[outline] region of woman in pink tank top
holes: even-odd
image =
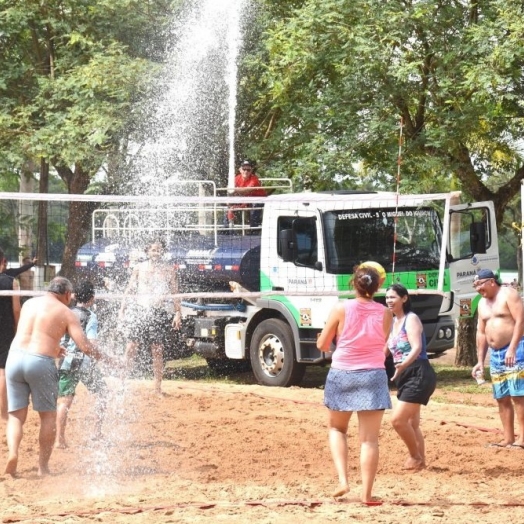
[[[372,489],[379,460],[378,437],[384,410],[391,407],[391,402],[384,362],[384,349],[392,322],[392,313],[384,306],[374,301],[373,297],[384,281],[384,277],[371,265],[363,262],[355,271],[351,282],[356,292],[356,299],[338,303],[332,310],[324,328],[317,341],[317,349],[329,352],[332,341],[336,338],[336,349],[333,354],[331,367],[326,380],[323,400],[329,411],[329,442],[333,460],[340,484],[333,494],[334,498],[341,496],[349,491],[347,464],[348,459],[347,438],[348,425],[353,412],[357,411],[361,449],[360,457],[362,485],[362,502],[372,502]]]

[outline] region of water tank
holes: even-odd
[[[186,250],[182,247],[179,254],[173,258],[178,267],[181,292],[195,292],[230,291],[229,281],[237,282],[249,291],[260,291],[260,235],[219,235],[217,245],[205,245],[191,246]]]

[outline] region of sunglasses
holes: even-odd
[[[474,289],[475,288],[481,287],[484,284],[490,280],[493,280],[490,278],[482,280],[474,281],[472,285],[473,285]]]

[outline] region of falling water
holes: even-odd
[[[147,123],[147,140],[138,152],[136,160],[136,175],[129,190],[134,193],[163,193],[162,188],[165,181],[175,179],[207,179],[225,182],[225,174],[230,181],[234,172],[234,151],[235,115],[237,92],[237,61],[241,43],[241,23],[244,0],[200,0],[191,3],[189,8],[174,22],[170,37],[173,42],[168,49],[167,63],[158,78],[157,97],[152,103],[154,107],[153,116]]]
[[[192,2],[173,24],[170,37],[174,43],[170,44],[165,67],[158,77],[157,98],[152,101],[151,117],[145,124],[146,141],[137,148],[133,172],[123,190],[129,194],[166,194],[166,184],[174,180],[208,179],[223,183],[234,178],[235,152],[234,146],[237,88],[237,60],[241,45],[241,22],[246,0],[198,0]],[[89,473],[98,478],[96,494],[112,489],[110,484],[101,483],[100,478],[113,476],[125,470],[130,459],[121,453],[118,461],[113,453],[115,447],[122,449],[133,436],[125,417],[131,417],[125,407],[133,404],[127,397],[127,387],[110,388],[108,403],[111,408],[103,428],[107,445],[99,445],[89,458]],[[123,346],[123,340],[116,340],[117,327],[112,324],[117,316],[110,308],[107,318],[101,318],[109,327],[105,343],[109,346]],[[143,222],[144,214],[137,214]],[[118,419],[122,424],[111,424]],[[156,227],[163,228],[160,222]],[[123,432],[122,423],[126,428]]]
[[[227,74],[226,78],[229,90],[228,117],[228,142],[229,146],[228,179],[228,187],[234,187],[235,167],[235,129],[237,100],[238,64],[237,60],[241,44],[240,15],[241,4],[233,10],[227,33],[228,51]],[[243,0],[238,0],[239,5]]]

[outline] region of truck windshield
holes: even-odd
[[[402,208],[397,211],[390,209],[369,209],[331,211],[324,213],[323,224],[326,246],[326,268],[329,273],[340,274],[352,273],[355,265],[367,260],[372,260],[381,264],[389,273],[392,269],[394,240],[395,214],[397,218],[396,233],[397,231],[395,272],[418,270],[438,270],[442,232],[439,216],[435,210],[430,208]]]

